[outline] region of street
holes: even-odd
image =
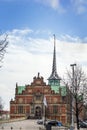
[[[20,121],[8,123],[0,124],[0,130],[4,130],[2,129],[7,130],[39,130],[39,126],[36,122],[38,121],[36,120],[22,120],[24,121]]]
[[[39,127],[43,125],[38,125],[37,122],[37,120],[32,120],[34,119],[30,120],[26,120],[18,121],[13,122],[5,123],[0,124],[0,130],[39,130]],[[80,128],[80,130],[87,130],[87,128]],[[76,130],[76,128],[74,129]],[[60,127],[60,129],[61,129],[61,128]]]

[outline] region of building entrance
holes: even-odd
[[[35,116],[37,119],[41,119],[42,114],[42,110],[40,106],[37,106],[35,109]]]

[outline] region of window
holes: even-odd
[[[41,100],[41,95],[36,95],[36,100]]]
[[[23,111],[23,106],[18,106],[18,113],[21,113],[22,115]]]
[[[31,107],[31,114],[35,113],[34,112],[34,107]]]
[[[64,96],[62,96],[62,101],[65,102],[66,102],[66,97]]]
[[[58,108],[55,104],[53,107],[53,112],[55,115],[58,111]]]
[[[61,112],[65,114],[66,110],[64,106],[61,107]]]

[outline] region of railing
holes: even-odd
[[[57,127],[53,126],[52,125],[51,130],[70,130],[70,128],[66,127],[59,127],[55,126]],[[40,128],[39,126],[39,130],[47,130],[46,127],[41,126]]]
[[[18,128],[11,127],[9,128],[5,127],[1,127],[0,130],[25,130],[21,128],[22,127]]]
[[[14,122],[23,120],[27,119],[24,117],[22,118],[10,119],[4,120],[0,120],[0,124],[5,123]]]

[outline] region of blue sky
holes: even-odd
[[[11,30],[15,28],[23,29],[24,28],[30,28],[34,30],[44,30],[49,31],[53,33],[54,32],[57,36],[68,34],[72,36],[78,36],[82,38],[86,37],[86,33],[87,27],[86,25],[87,21],[87,4],[86,0],[47,0],[0,0],[0,28],[2,31]]]
[[[8,40],[9,44],[7,50],[7,52],[3,60],[2,67],[0,71],[1,78],[0,79],[0,95],[2,98],[4,102],[4,109],[9,109],[9,102],[12,98],[14,99],[15,92],[16,82],[20,85],[31,84],[32,80],[33,82],[33,77],[37,75],[38,72],[40,72],[40,75],[44,77],[45,82],[47,83],[47,80],[51,73],[52,69],[53,47],[53,34],[57,35],[56,36],[56,46],[57,70],[58,74],[60,77],[64,77],[66,72],[66,69],[71,69],[70,66],[71,63],[76,63],[82,66],[83,70],[87,71],[87,16],[87,1],[85,0],[0,0],[0,29],[2,33],[8,34]]]

